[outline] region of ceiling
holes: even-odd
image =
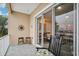
[[[13,11],[19,12],[27,14],[31,14],[35,9],[35,7],[36,9],[39,4],[40,3],[12,3],[11,6]]]
[[[56,21],[59,25],[66,24],[73,24],[74,15],[74,11],[72,11],[58,16],[56,16]]]
[[[55,7],[55,14],[56,16],[69,12],[73,10],[73,8],[74,4],[72,3],[65,3],[61,4]],[[61,9],[58,9],[58,7],[61,7]]]
[[[66,16],[71,16],[72,13],[69,13],[69,12],[73,11],[73,3],[64,3],[64,4],[61,4],[55,7],[55,14],[56,16],[61,16],[60,18],[62,18],[62,16],[61,15],[63,15],[66,14],[64,17]],[[47,20],[46,21],[50,21],[51,22],[52,16],[51,15],[52,15],[52,10],[49,10],[47,13],[44,14],[44,16],[45,18],[50,18]],[[58,7],[61,7],[61,9],[57,9]],[[70,19],[69,22],[73,22]],[[69,14],[66,14],[66,13],[69,13]],[[59,17],[57,17],[57,20]],[[72,16],[71,18],[73,18]],[[62,19],[63,21],[64,19]],[[60,20],[59,20],[60,21]],[[61,23],[61,22],[60,23]]]

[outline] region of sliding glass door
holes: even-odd
[[[41,46],[43,46],[43,19],[44,21],[43,16],[42,14],[40,17],[37,17],[37,44]]]
[[[67,56],[72,56],[76,54],[75,52],[76,50],[75,51],[76,46],[75,48],[76,42],[75,44],[76,40],[75,35],[76,34],[75,23],[76,20],[75,17],[76,19],[75,14],[76,8],[73,8],[77,5],[73,3],[64,3],[62,4],[57,4],[53,6],[52,6],[46,10],[44,10],[46,11],[41,14],[41,16],[37,17],[36,18],[37,25],[36,23],[37,27],[37,44],[44,47],[48,47],[49,41],[50,41],[50,37],[52,37],[52,41],[53,41],[53,37],[56,37],[54,36],[59,35],[61,39],[60,55]],[[53,43],[52,43],[51,47],[52,47]],[[50,48],[51,49],[52,51],[52,48]]]
[[[75,35],[74,30],[74,24],[75,26],[74,22],[75,16],[74,17],[75,12],[74,5],[73,3],[63,3],[65,4],[60,4],[55,7],[55,34],[60,34],[60,38],[61,36],[62,38],[61,46],[60,55],[67,56],[75,55],[74,54],[74,50],[75,48],[74,45],[75,47],[74,43],[75,41],[74,36],[75,38],[74,33]]]

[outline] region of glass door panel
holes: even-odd
[[[43,21],[42,16],[41,16],[37,18],[37,43],[38,45],[42,45],[43,43]]]
[[[45,13],[44,14],[44,35],[43,39],[44,43],[43,43],[45,48],[49,48],[49,44],[50,38],[52,35],[52,9],[51,9]]]
[[[66,56],[64,55],[69,56],[73,55],[73,40],[74,42],[73,37],[73,32],[74,34],[73,30],[74,31],[73,27],[74,29],[74,22],[73,24],[74,16],[74,4],[70,3],[65,3],[63,4],[59,4],[59,5],[55,7],[55,20],[56,18],[55,23],[55,34],[60,34],[60,37],[62,37],[61,48],[60,55]]]

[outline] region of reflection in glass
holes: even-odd
[[[60,55],[70,55],[68,56],[73,55],[73,27],[74,13],[74,8],[73,10],[74,4],[69,4],[71,3],[67,4],[69,3],[65,4],[61,4],[55,7],[55,19],[56,17],[55,24],[55,34],[60,34],[60,37],[62,37],[61,50]]]

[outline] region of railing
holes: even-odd
[[[9,46],[9,36],[7,35],[0,38],[0,56],[4,56]]]

